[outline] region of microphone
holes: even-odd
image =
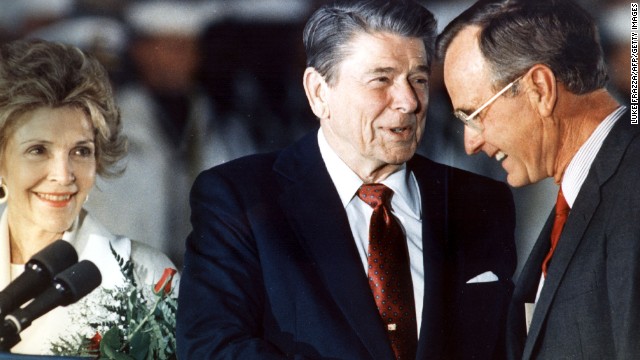
[[[25,265],[25,271],[7,286],[0,294],[0,319],[4,318],[5,315],[18,308],[27,301],[30,300],[43,291],[46,286],[50,283],[54,276],[63,270],[74,264],[78,261],[77,253],[71,244],[63,240],[57,240],[34,255]]]
[[[101,273],[95,264],[88,260],[83,260],[68,268],[60,273],[54,278],[53,282],[44,292],[23,308],[14,311],[6,316],[4,324],[1,333],[8,331],[10,335],[17,335],[26,328],[31,325],[32,321],[59,306],[65,306],[74,303],[89,293],[101,284]]]

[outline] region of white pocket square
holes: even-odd
[[[476,283],[494,282],[499,280],[497,276],[497,275],[490,271],[487,271],[467,281],[467,284]]]

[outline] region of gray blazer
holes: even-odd
[[[507,336],[508,358],[516,359],[640,359],[640,125],[631,125],[629,111],[618,120],[604,142],[575,201],[553,257],[545,284],[535,309],[528,335],[525,326],[525,304],[534,302],[541,273],[541,264],[549,248],[554,211],[550,215],[524,267],[515,289],[508,313]]]

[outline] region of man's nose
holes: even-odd
[[[399,83],[394,86],[394,90],[392,94],[393,98],[393,108],[402,112],[403,113],[414,113],[418,109],[419,103],[418,95],[415,90],[408,81],[404,81]]]
[[[464,126],[464,142],[465,150],[468,155],[472,155],[478,153],[481,149],[484,144],[484,139],[481,132],[477,130],[473,129],[468,126]]]

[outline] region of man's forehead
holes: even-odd
[[[390,69],[396,67],[399,62],[407,62],[412,64],[412,67],[419,71],[426,69],[428,61],[423,40],[416,37],[408,37],[386,32],[376,32],[372,33],[359,33],[352,38],[347,46],[348,49],[344,61],[353,61],[359,63],[363,71],[373,71],[377,69]]]
[[[490,69],[481,52],[478,43],[478,36],[481,30],[479,26],[468,26],[460,31],[452,41],[445,55],[444,64],[444,80],[451,97],[455,104],[459,98],[465,97],[464,102],[470,101],[470,96],[477,94],[480,89],[486,89],[490,88]]]
[[[445,55],[444,64],[445,78],[459,78],[457,77],[467,78],[471,76],[485,75],[488,70],[488,66],[480,50],[478,43],[478,36],[481,30],[478,26],[467,26],[458,33],[451,43]]]

